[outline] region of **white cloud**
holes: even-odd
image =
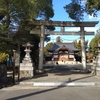
[[[90,31],[91,33],[91,31],[96,32],[98,28],[99,27],[85,27],[85,29],[84,30],[88,32]],[[68,28],[64,30],[67,31],[76,31],[76,32],[80,31],[80,28],[78,27],[74,27],[76,28]]]
[[[54,37],[56,38],[61,35],[56,35]]]
[[[93,15],[89,15],[89,19],[94,19]]]
[[[92,32],[90,31],[95,32],[96,32],[98,28],[99,27],[87,27],[86,26],[85,31],[90,32],[88,31]]]
[[[94,17],[89,15],[89,19],[92,20],[96,20],[96,21],[100,20],[100,16]]]
[[[92,20],[99,21],[100,20],[100,16],[99,17],[98,15],[100,15],[100,12],[99,10],[97,13],[97,17],[93,17],[93,14],[88,16],[89,19]]]
[[[78,27],[74,27],[70,28],[66,28],[65,31],[80,31],[80,28]]]
[[[86,2],[86,0],[81,0],[81,3],[85,4]]]

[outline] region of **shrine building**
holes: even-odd
[[[47,50],[49,51],[49,54],[47,55],[45,60],[48,61],[63,61],[61,62],[70,61],[76,61],[76,59],[75,54],[76,56],[79,51],[80,50],[76,48],[75,49],[74,42],[68,42],[66,43],[54,43],[51,49]]]

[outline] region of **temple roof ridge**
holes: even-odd
[[[62,43],[64,42],[60,43],[62,42],[58,43],[55,42],[52,47],[53,48],[49,49],[49,51],[53,51],[64,50],[77,51],[79,51],[79,49],[75,48],[74,43],[75,42],[68,42]]]

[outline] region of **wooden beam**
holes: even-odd
[[[80,32],[74,32],[66,31],[62,32],[58,31],[45,31],[45,34],[58,35],[80,35],[82,33]],[[31,30],[30,33],[31,34],[40,34],[41,33],[38,29],[38,31]],[[94,32],[85,32],[85,35],[94,35]]]
[[[39,30],[30,30],[30,34],[40,34],[42,32]]]
[[[94,27],[97,23],[98,25],[98,21],[86,22],[88,21],[84,22],[80,22],[68,21],[53,21],[39,20],[29,20],[29,23],[27,24],[32,25],[39,25],[52,26],[57,26],[62,27],[60,26],[65,27],[63,26],[68,27],[82,27],[80,26],[85,27]]]
[[[58,35],[80,35],[82,33],[80,32],[74,32],[67,31],[63,32],[57,31],[50,32],[52,31],[46,31],[45,34]],[[94,35],[94,32],[85,32],[85,35]]]

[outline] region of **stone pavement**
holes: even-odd
[[[100,77],[96,76],[97,75],[92,75],[90,71],[86,72],[83,72],[82,70],[82,66],[81,64],[77,64],[75,65],[59,65],[58,67],[58,65],[53,68],[49,69],[45,69],[45,73],[43,74],[38,74],[33,77],[34,78],[28,79],[23,79],[15,83],[18,85],[23,86],[43,87],[52,86],[100,86]],[[87,68],[89,70],[91,70],[91,66],[93,65],[88,65]]]

